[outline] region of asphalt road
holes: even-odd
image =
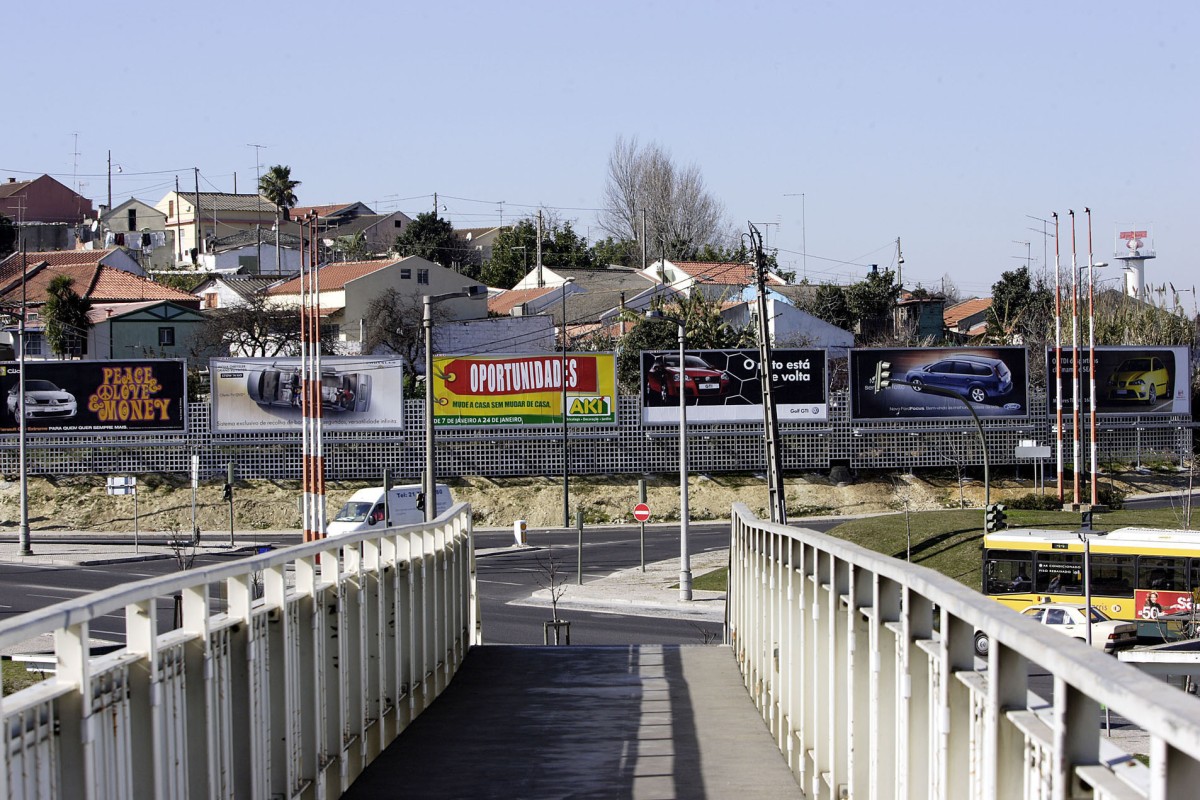
[[[529,529],[526,540],[532,547],[508,550],[514,542],[512,531],[476,531],[476,551],[491,551],[477,559],[478,581],[486,642],[500,644],[542,644],[545,609],[509,603],[527,598],[543,586],[547,556],[553,556],[569,582],[577,579],[578,532],[573,529]],[[175,573],[177,564],[171,559],[105,565],[80,566],[0,564],[0,619],[133,581]],[[572,644],[700,644],[720,635],[719,625],[660,617],[572,611],[566,617],[572,621]],[[583,569],[585,581],[640,564],[639,526],[635,525],[585,527],[583,541]],[[680,557],[678,526],[655,525],[646,527],[645,558],[647,563]],[[727,548],[729,527],[728,521],[692,523],[689,527],[689,550],[693,555]],[[123,641],[124,617],[118,613],[93,621],[92,635],[103,640]],[[166,599],[160,603],[160,624],[165,630],[173,626],[173,605]],[[198,557],[196,566],[221,563],[241,554],[216,554]],[[838,520],[796,521],[824,531],[838,524]]]

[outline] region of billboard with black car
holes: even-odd
[[[1023,418],[1029,416],[1027,351],[1021,347],[991,347],[987,348],[880,348],[851,350],[849,363],[852,420],[926,419],[969,417],[972,409],[982,418]],[[892,380],[891,385],[876,392],[874,386],[876,370],[881,367]]]

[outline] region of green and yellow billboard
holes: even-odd
[[[562,425],[565,398],[567,424],[616,425],[617,419],[616,365],[613,353],[570,353],[556,354],[467,356],[459,355],[435,357],[433,374],[434,428]]]

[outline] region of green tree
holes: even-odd
[[[537,242],[537,226],[535,218],[526,218],[499,233],[493,246],[492,257],[483,267],[481,278],[486,285],[503,288],[510,288],[521,280],[536,264]],[[543,225],[542,248],[542,264],[548,268],[586,268],[594,265],[593,254],[586,241],[575,232],[569,222],[561,223],[552,221]]]
[[[60,358],[82,355],[85,351],[86,338],[91,325],[87,315],[92,306],[91,300],[80,296],[73,289],[74,280],[67,275],[57,275],[49,283],[46,301],[42,310],[45,336],[52,352]]]
[[[260,177],[258,188],[260,195],[275,205],[275,229],[276,237],[275,246],[277,263],[276,274],[282,274],[282,260],[279,239],[283,221],[288,219],[288,210],[296,205],[297,199],[294,190],[302,182],[291,179],[290,166],[275,165]]]
[[[678,296],[668,302],[658,298],[651,304],[668,316],[684,320],[684,325],[687,349],[719,349],[748,346],[753,340],[749,332],[731,327],[720,315],[720,303],[697,292],[688,297]],[[637,320],[636,325],[621,338],[617,361],[619,386],[622,392],[637,394],[641,389],[641,350],[675,350],[678,346],[678,327],[675,322],[666,320],[650,320],[630,312],[629,316]]]
[[[878,337],[888,329],[888,320],[899,294],[899,286],[895,282],[895,273],[889,270],[881,272],[875,271],[869,273],[865,279],[847,288],[846,293],[847,306],[852,319],[858,324],[861,335],[868,340]]]
[[[853,330],[855,319],[850,309],[845,288],[834,284],[819,284],[811,300],[804,304],[803,310],[827,322],[845,330]]]
[[[16,246],[17,236],[16,228],[10,218],[0,213],[0,257],[13,252]]]
[[[617,239],[610,236],[596,242],[592,246],[592,259],[595,264],[602,267],[613,265],[628,267],[641,267],[641,251],[640,246],[636,241],[627,239]]]
[[[399,256],[417,256],[449,268],[459,267],[468,277],[476,278],[469,267],[473,264],[474,250],[455,234],[452,224],[431,212],[420,213],[403,231],[397,238],[394,247]],[[469,269],[461,269],[465,264]]]
[[[1003,272],[1000,279],[992,287],[992,302],[987,319],[989,338],[1001,342],[1017,342],[1032,344],[1043,342],[1046,337],[1046,331],[1052,329],[1053,311],[1053,294],[1042,277],[1033,278],[1028,267],[1021,267],[1015,270]]]

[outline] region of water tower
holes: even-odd
[[[1117,225],[1114,252],[1114,259],[1124,262],[1126,284],[1125,291],[1127,295],[1145,300],[1145,262],[1156,257],[1153,241],[1152,228],[1147,225]]]

